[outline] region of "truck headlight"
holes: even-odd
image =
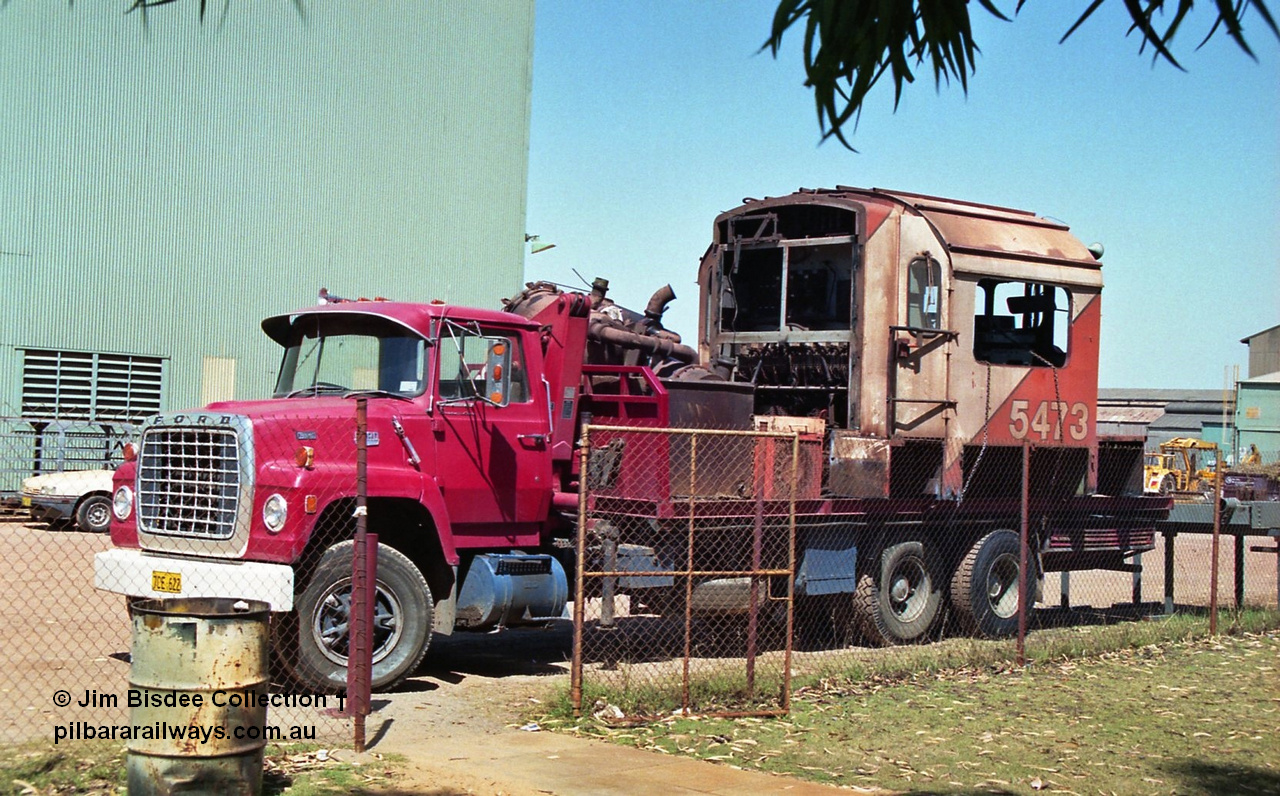
[[[284,497],[277,493],[270,496],[265,502],[263,508],[263,521],[268,531],[272,533],[278,533],[284,526],[287,516],[287,502]]]
[[[112,507],[115,518],[121,521],[127,520],[131,514],[133,501],[133,493],[130,487],[123,485],[116,489],[113,495]]]

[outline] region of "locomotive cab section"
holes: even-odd
[[[830,431],[827,494],[838,497],[958,497],[977,475],[977,450],[1034,443],[1038,450],[1059,447],[1084,451],[1062,456],[1076,477],[1070,491],[1094,489],[1090,451],[1096,448],[1093,408],[1096,404],[1098,301],[1102,284],[1099,260],[1061,224],[1020,211],[904,193],[843,188],[803,191],[784,197],[750,201],[716,219],[715,238],[701,265],[700,353],[705,364],[730,380],[754,385],[756,414],[818,417]],[[982,483],[993,490],[1008,478],[993,475]]]
[[[1008,634],[1016,621],[1016,553],[1023,446],[1029,443],[1035,498],[1058,502],[1098,492],[1098,472],[1130,471],[1141,461],[1127,448],[1108,449],[1113,466],[1100,468],[1095,422],[1101,270],[1099,258],[1061,223],[1023,211],[923,195],[841,186],[755,200],[720,215],[700,269],[699,353],[704,364],[730,381],[753,385],[755,415],[816,417],[825,423],[826,455],[822,494],[833,502],[831,515],[849,517],[834,547],[848,550],[858,570],[854,601],[865,635],[891,644],[928,638],[948,601],[963,623],[987,636]],[[1125,558],[1144,546],[1126,533],[1061,531],[1050,520],[1033,538],[1036,577],[1049,568],[1123,568]],[[1110,477],[1107,494],[1120,494],[1134,480],[1128,475]],[[966,494],[986,499],[982,516],[963,502]]]

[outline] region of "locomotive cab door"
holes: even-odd
[[[943,287],[944,271],[939,259],[924,251],[908,262],[901,283],[900,323],[890,327],[892,361],[888,399],[891,436],[899,435],[943,439],[955,404],[950,393],[948,368],[956,333],[947,327],[947,292]]]

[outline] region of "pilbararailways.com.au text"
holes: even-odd
[[[210,726],[186,725],[158,722],[148,725],[99,725],[83,721],[76,721],[54,727],[54,745],[64,741],[108,740],[189,741],[203,744],[230,739],[239,740],[287,741],[316,740],[315,725],[294,725],[287,729],[276,725],[250,726]]]
[[[120,695],[90,689],[77,701],[63,688],[53,695],[54,706],[66,708],[73,703],[81,707],[104,708],[178,709],[179,717],[163,711],[179,721],[155,721],[148,723],[117,724],[80,720],[53,726],[54,744],[64,741],[103,740],[187,741],[204,744],[231,739],[238,740],[291,741],[316,740],[315,725],[296,725],[244,724],[225,720],[206,726],[184,722],[183,709],[217,708],[264,709],[263,718],[266,708],[330,708],[329,695],[265,693],[253,690],[217,690],[199,693],[130,688],[121,700]],[[334,695],[339,712],[345,709],[345,696]],[[135,713],[134,719],[143,718]]]

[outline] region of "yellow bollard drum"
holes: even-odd
[[[131,604],[133,634],[128,703],[136,737],[129,742],[126,769],[130,796],[181,794],[257,794],[261,791],[268,684],[269,605],[265,602],[218,598],[139,600]]]

